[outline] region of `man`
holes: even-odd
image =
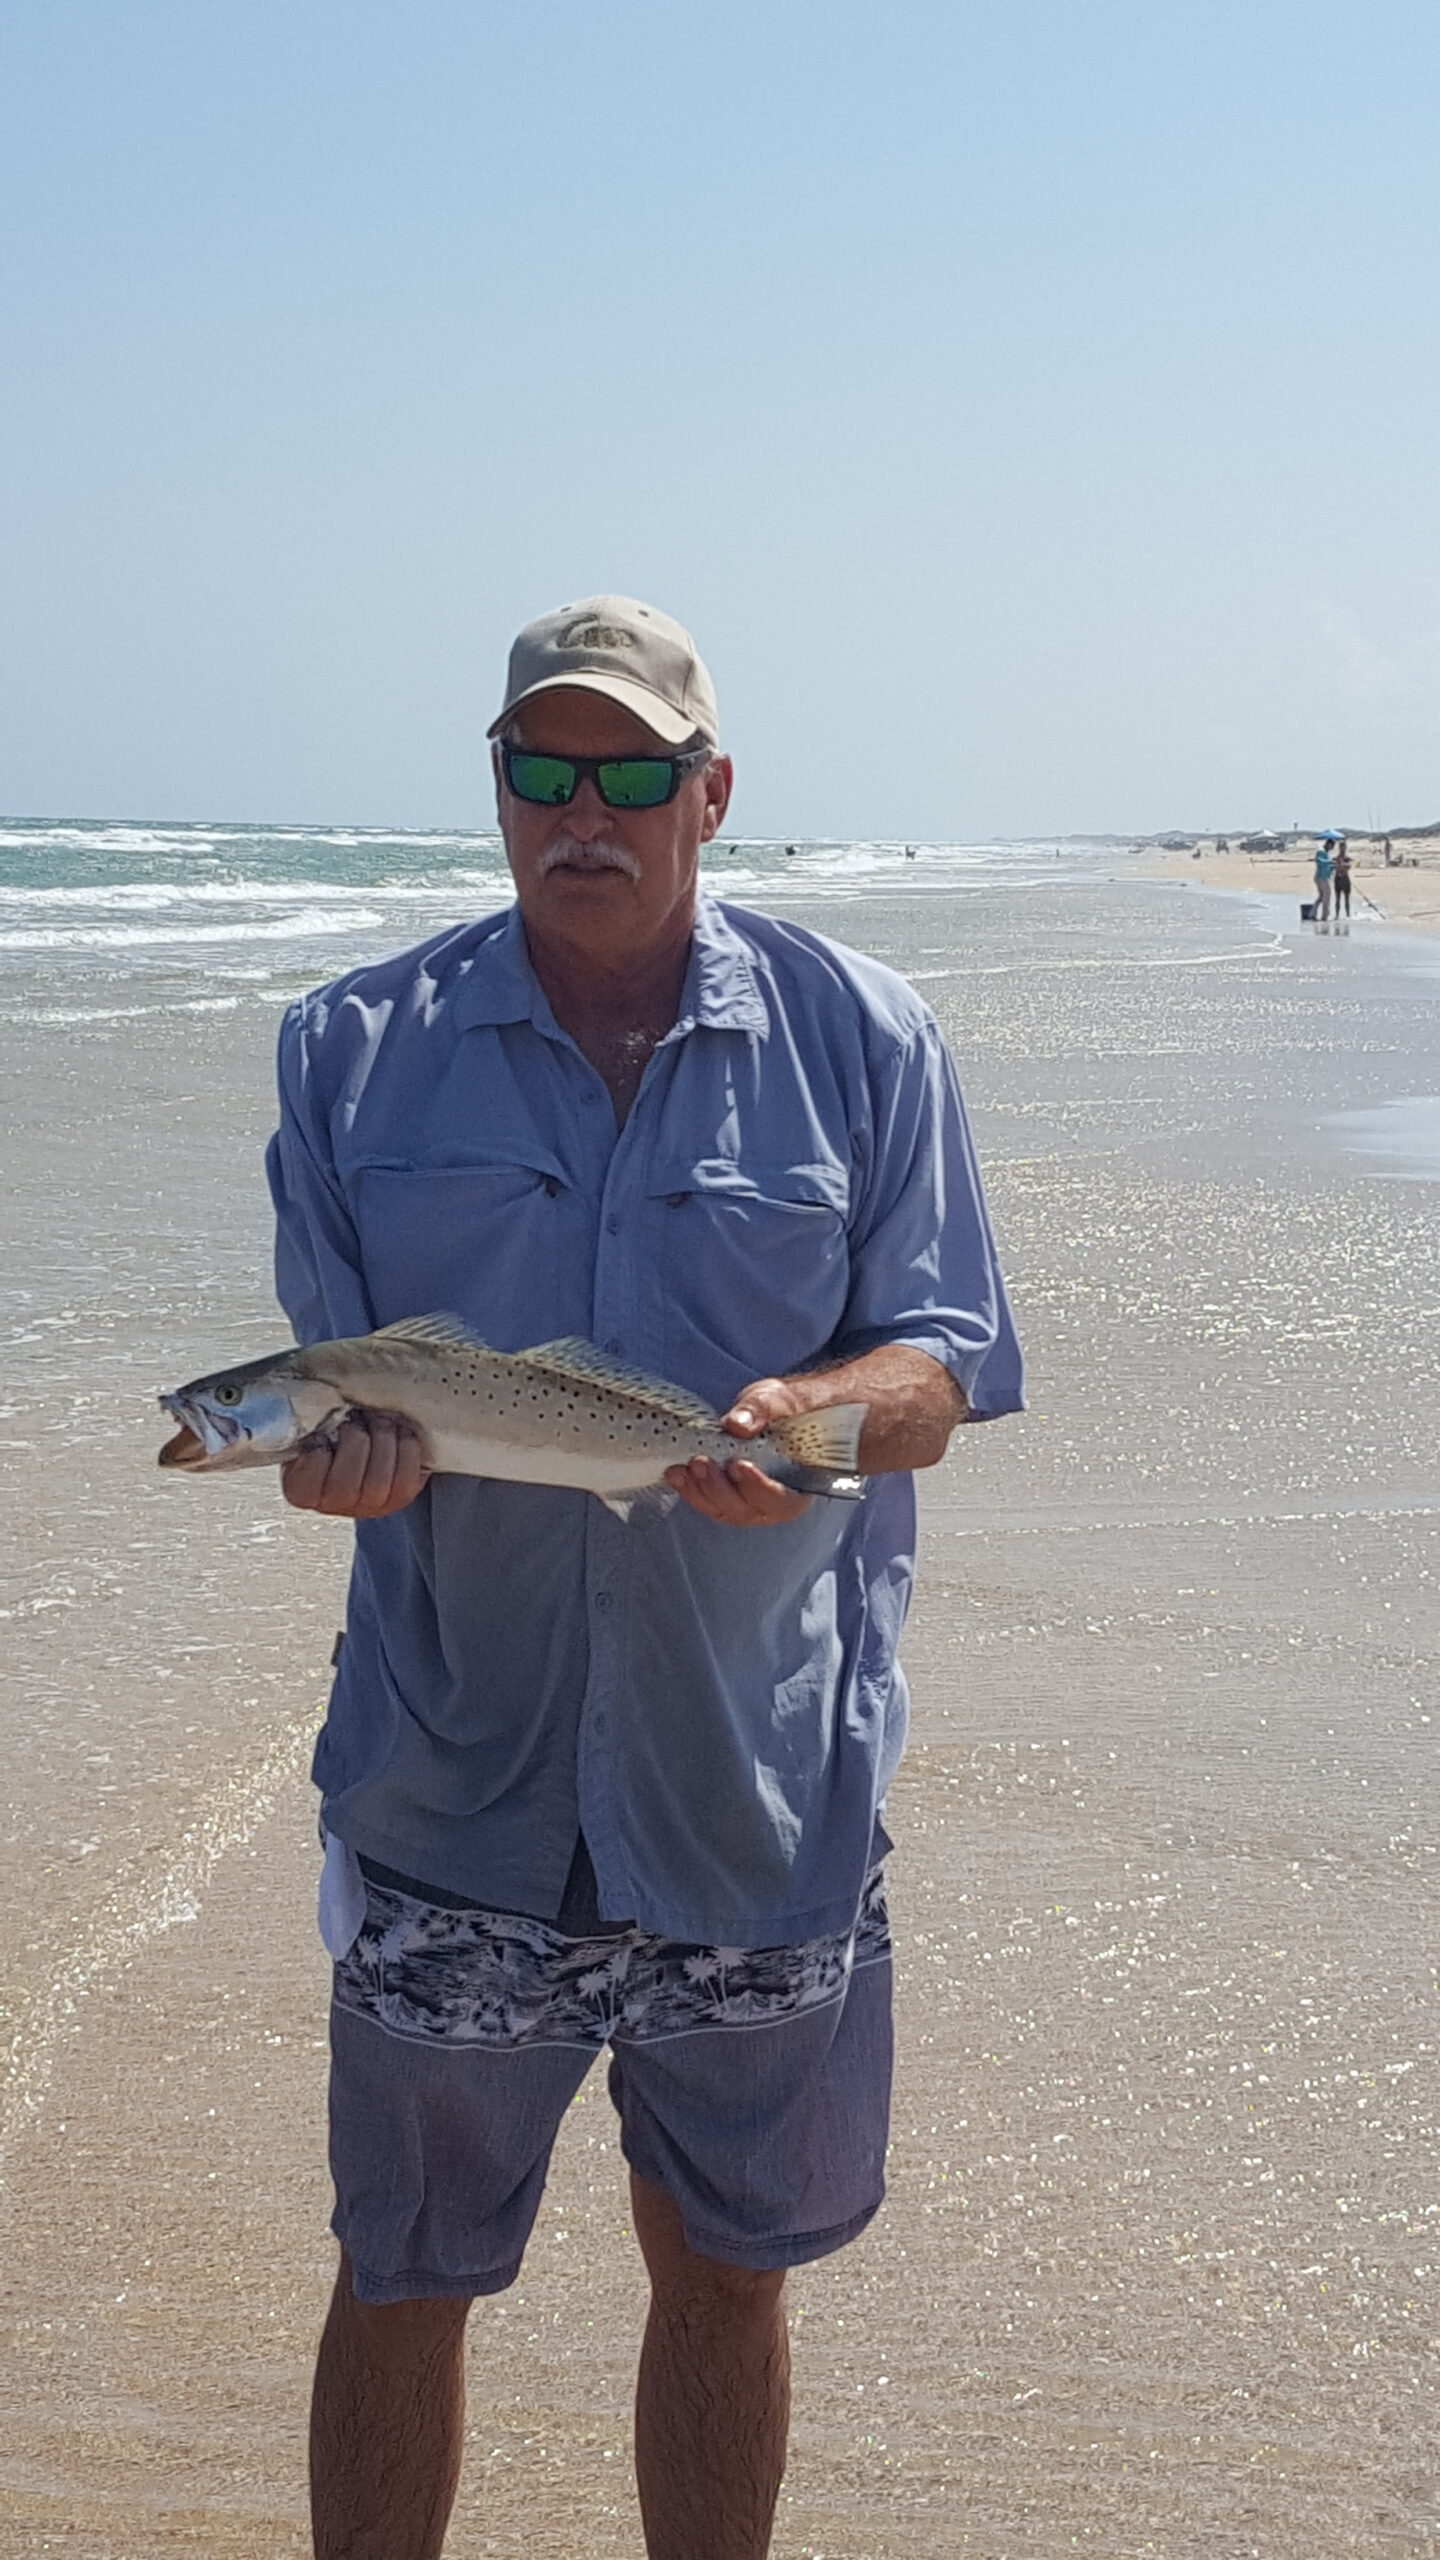
[[[357,1420],[286,1468],[289,1501],[358,1523],[348,1625],[316,1766],[328,1843],[321,1916],[335,1964],[331,2125],[341,2268],[319,2358],[311,2432],[315,2546],[321,2560],[429,2560],[440,2551],[461,2457],[463,2329],[471,2301],[515,2279],[562,2114],[604,2044],[653,2300],[638,2375],[635,2461],[651,2560],[756,2560],[767,2551],[788,2425],[784,2271],[845,2244],[880,2204],[891,2064],[881,1805],[902,1744],[906,1693],[894,1659],[914,1564],[913,1467],[938,1461],[954,1424],[1018,1408],[1019,1365],[953,1075],[929,1013],[901,979],[853,952],[698,894],[699,852],[721,826],[732,788],[709,678],[684,630],[644,604],[603,596],[544,617],[519,635],[491,739],[515,907],[344,978],[295,1007],[281,1038],[281,1125],[271,1152],[280,1296],[303,1340],[444,1309],[504,1350],[571,1335],[710,1398],[738,1443],[735,1463],[674,1468],[670,1517],[626,1528],[585,1493],[428,1475],[420,1442],[383,1416]],[[742,1449],[770,1420],[843,1400],[865,1403],[863,1504],[805,1500],[767,1478]]]

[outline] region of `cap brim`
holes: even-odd
[[[579,670],[539,681],[508,701],[485,735],[496,738],[523,704],[553,690],[587,690],[607,698],[634,714],[665,746],[679,747],[701,734],[694,719],[679,711],[645,687],[606,673]]]

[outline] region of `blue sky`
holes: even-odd
[[[533,612],[604,587],[642,594],[688,622],[713,668],[739,777],[735,824],[755,832],[946,838],[1088,829],[1417,820],[1440,815],[1440,280],[1434,152],[1440,19],[1433,0],[762,0],[37,0],[9,0],[0,43],[0,810],[483,825],[491,809],[483,740],[511,631]]]

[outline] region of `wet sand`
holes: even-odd
[[[927,1486],[922,1591],[908,1642],[916,1737],[891,1801],[902,2020],[890,2204],[860,2245],[793,2280],[797,2417],[777,2560],[994,2560],[1091,2550],[1109,2560],[1401,2560],[1435,2531],[1434,1661],[1440,1293],[1432,1190],[1341,1152],[1328,1120],[1435,1087],[1439,985],[1420,943],[1276,941],[1237,905],[1067,877],[1042,896],[856,899],[811,919],[914,969],[961,1056],[1031,1366],[1029,1416],[960,1440]],[[255,1145],[268,1122],[268,1021],[187,1025],[139,1071],[123,1039],[68,1036],[47,1079],[19,1038],[8,1057],[24,1121],[6,1214],[32,1290],[0,1454],[11,1511],[11,1801],[5,1966],[15,2060],[6,2091],[1,2555],[302,2554],[304,2397],[332,2266],[323,2165],[323,1964],[311,1933],[313,1814],[302,1771],[340,1591],[343,1531],[278,1515],[272,1486],[170,1486],[151,1480],[149,1394],[191,1362],[270,1339]],[[451,2553],[639,2560],[627,2417],[642,2301],[610,2108],[595,2074],[571,2116],[522,2282],[472,2322],[470,2441]]]

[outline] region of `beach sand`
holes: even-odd
[[[1400,1178],[1328,1123],[1435,1089],[1437,979],[1418,940],[1277,938],[1240,905],[1069,875],[1038,892],[865,896],[805,917],[914,970],[961,1059],[1030,1364],[1030,1414],[958,1442],[926,1485],[921,1594],[907,1642],[916,1736],[890,1804],[901,2032],[890,2203],[862,2243],[793,2280],[797,2413],[776,2560],[1127,2559],[1400,2560],[1435,2530],[1433,1782],[1440,1333],[1432,1184]],[[272,1484],[169,1486],[152,1477],[154,1386],[273,1338],[255,1150],[268,1122],[268,1019],[188,1022],[140,1068],[123,1033],[65,1032],[43,1077],[23,1026],[0,1043],[23,1123],[5,1216],[32,1272],[30,1367],[8,1397],[12,1666],[27,1712],[14,1731],[5,1959],[15,2058],[5,2094],[3,2559],[303,2554],[305,2396],[332,2268],[323,2162],[324,1966],[313,1937],[314,1819],[302,1771],[341,1597],[344,1532],[281,1514]],[[627,2431],[643,2298],[611,2113],[595,2073],[569,2118],[522,2281],[472,2321],[468,2455],[450,2553],[639,2560]]]
[[[1431,934],[1440,932],[1440,849],[1427,841],[1420,847],[1405,846],[1404,861],[1387,867],[1377,852],[1352,849],[1352,915],[1378,912],[1386,925]],[[1308,854],[1215,852],[1206,845],[1198,859],[1192,854],[1147,854],[1138,865],[1142,876],[1183,881],[1199,886],[1286,895],[1300,902],[1314,897],[1313,857]]]

